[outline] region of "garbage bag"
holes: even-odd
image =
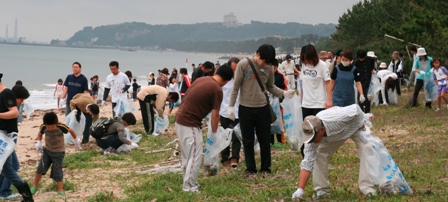
[[[368,91],[367,95],[367,99],[371,100],[371,105],[378,105],[379,103],[378,92],[380,92],[382,87],[381,86],[381,82],[380,84],[379,80],[376,76],[372,76]]]
[[[28,120],[31,118],[31,114],[34,112],[34,108],[27,102],[25,102],[24,105],[23,111],[25,113]],[[18,112],[21,113],[22,113],[22,112]]]
[[[437,90],[438,86],[436,82],[432,79],[432,75],[430,78],[426,77],[425,78],[424,89],[426,101],[432,101],[437,100],[438,94]]]
[[[284,127],[280,106],[279,98],[274,96],[269,96],[270,104],[277,117],[277,118],[271,125],[271,134],[283,134],[285,130]]]
[[[395,90],[392,93],[392,91],[390,88],[387,93],[388,93],[388,97],[389,103],[387,104],[392,105],[397,105],[398,103],[398,99],[397,94]]]
[[[76,136],[80,137],[82,139],[83,134],[86,123],[86,120],[84,115],[82,112],[78,112],[82,114],[80,114],[80,119],[79,123],[76,119],[76,113],[73,111],[71,111],[67,116],[64,123],[75,132]],[[64,136],[65,143],[73,143],[74,140],[70,133],[65,133]]]
[[[128,99],[126,93],[121,93],[118,98],[115,108],[113,109],[116,117],[122,117],[122,115],[128,112],[133,112],[134,110],[134,106],[133,101],[132,99]]]
[[[219,153],[229,145],[231,141],[232,137],[233,130],[229,128],[225,129],[221,126],[218,127],[217,133],[213,134],[211,128],[210,124],[209,124],[206,143],[204,151],[204,167],[206,172],[211,176],[215,175],[218,173],[219,167]]]
[[[138,143],[141,140],[142,136],[141,134],[135,134],[129,130],[130,129],[126,127],[125,130],[125,137],[129,140],[134,143]],[[127,144],[124,144],[117,148],[117,152],[130,152],[133,148],[132,146]]]
[[[158,114],[156,109],[155,112],[157,116],[155,123],[154,134],[159,134],[165,132],[165,131],[168,127],[169,126],[169,122],[168,115],[164,115],[164,118],[161,118]]]
[[[370,128],[366,127],[366,130],[360,132],[361,141],[365,142],[365,147],[364,154],[367,161],[367,170],[370,176],[374,183],[379,185],[381,193],[394,195],[399,194],[411,195],[413,192],[409,185],[406,181],[398,166],[386,148],[381,140],[370,132]]]
[[[297,151],[302,144],[303,133],[302,128],[302,121],[303,123],[302,117],[301,102],[298,96],[294,95],[292,98],[286,97],[281,104],[283,108],[283,117],[290,146],[290,150]]]
[[[3,166],[8,158],[14,150],[16,146],[17,133],[15,132],[10,133],[6,134],[6,131],[0,130],[0,173],[2,172]]]

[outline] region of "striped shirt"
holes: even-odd
[[[305,156],[300,165],[301,169],[307,170],[311,172],[313,169],[314,162],[316,158],[317,152],[319,145],[321,143],[328,143],[341,141],[346,140],[352,136],[363,127],[366,121],[365,115],[361,109],[357,104],[353,104],[345,107],[333,107],[329,109],[319,112],[316,116],[321,119],[326,130],[326,134],[319,143],[313,143],[305,144],[304,153]]]

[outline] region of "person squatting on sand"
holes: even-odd
[[[19,114],[17,106],[23,102],[23,98],[16,98],[13,92],[4,85],[1,81],[2,75],[4,74],[0,73],[0,132],[9,137],[13,139],[18,137],[18,133],[17,118]],[[13,153],[8,156],[4,164],[3,163],[2,175],[7,179],[15,186],[25,202],[32,202],[34,201],[29,187],[27,183],[22,180],[15,169],[14,170],[13,161],[18,161],[17,156]],[[16,143],[17,139],[14,140]]]
[[[183,182],[182,189],[186,192],[199,192],[198,177],[203,154],[203,140],[201,127],[202,123],[202,119],[206,117],[211,112],[211,125],[212,133],[216,133],[218,129],[219,117],[219,110],[223,97],[223,93],[221,87],[225,85],[233,76],[233,69],[226,64],[219,68],[214,76],[210,77],[203,77],[196,80],[191,86],[187,92],[177,113],[175,121],[175,127],[181,147],[181,153],[183,173]]]
[[[70,133],[74,140],[77,147],[80,147],[81,139],[77,137],[77,136],[73,130],[64,124],[59,123],[57,115],[53,112],[49,112],[44,115],[43,119],[43,123],[40,127],[37,137],[36,150],[43,153],[36,171],[34,183],[33,187],[31,189],[31,193],[34,195],[38,190],[38,185],[43,175],[45,175],[51,166],[51,172],[50,177],[56,182],[58,191],[58,195],[64,195],[65,193],[63,189],[63,161],[65,154],[65,150],[64,133]],[[45,136],[45,146],[43,146],[41,141],[44,134]]]

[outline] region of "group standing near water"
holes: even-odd
[[[284,58],[276,58],[276,51],[272,45],[264,44],[259,47],[252,58],[233,58],[223,65],[206,61],[197,67],[192,63],[192,79],[188,75],[188,68],[173,69],[171,75],[167,67],[158,71],[157,75],[149,73],[146,86],[140,87],[130,71],[121,72],[118,61],[111,61],[108,66],[111,72],[101,86],[98,75],[91,76],[90,83],[82,73],[82,65],[78,62],[72,63],[72,72],[64,80],[58,79],[53,94],[58,100],[58,108],[65,104],[65,117],[72,115],[78,121],[85,120],[81,134],[77,134],[73,129],[59,121],[56,113],[48,112],[42,117],[43,123],[38,130],[36,149],[43,153],[36,171],[34,184],[32,188],[17,175],[18,161],[14,150],[7,156],[0,178],[1,183],[0,198],[15,200],[21,196],[7,190],[12,183],[25,201],[33,201],[33,196],[38,190],[40,178],[52,167],[51,178],[57,182],[58,194],[65,194],[62,184],[63,176],[62,162],[65,155],[64,133],[70,133],[76,146],[88,143],[96,126],[104,123],[105,135],[94,137],[96,144],[104,154],[119,154],[118,148],[125,144],[136,150],[139,146],[126,137],[125,128],[138,122],[133,112],[116,113],[114,109],[122,104],[122,96],[139,103],[143,124],[143,128],[147,135],[159,136],[155,131],[156,119],[171,115],[179,100],[180,105],[175,118],[175,128],[180,144],[183,174],[182,191],[198,193],[201,189],[198,180],[203,152],[202,122],[209,114],[211,135],[216,135],[219,124],[224,128],[232,128],[238,124],[241,129],[241,140],[232,132],[231,144],[220,153],[222,166],[238,168],[241,161],[240,150],[243,145],[245,167],[244,177],[252,177],[260,173],[266,175],[272,174],[271,149],[274,145],[273,135],[277,137],[276,147],[281,147],[286,141],[285,134],[271,134],[271,108],[268,94],[282,101],[299,95],[303,122],[301,143],[303,160],[300,164],[300,177],[297,190],[291,197],[303,198],[305,184],[313,173],[313,185],[318,197],[330,195],[331,189],[328,178],[328,158],[349,138],[356,143],[359,154],[363,152],[363,143],[360,138],[360,133],[366,121],[365,114],[370,112],[370,107],[376,96],[382,105],[397,104],[396,97],[401,95],[401,85],[405,69],[400,53],[394,51],[389,65],[379,60],[372,51],[358,50],[355,57],[349,48],[335,53],[323,50],[319,56],[313,44],[302,47],[300,57],[295,58],[289,54]],[[448,71],[442,64],[442,60],[429,57],[424,48],[411,47],[414,56],[411,75],[415,75],[415,85],[411,107],[416,107],[418,94],[424,88],[427,109],[432,107],[434,88],[427,87],[430,83],[436,86],[437,111],[442,110],[441,99],[448,105],[445,95],[447,89]],[[10,90],[1,83],[2,76],[0,72],[0,130],[3,138],[15,140],[18,136],[19,116],[22,112],[21,103],[30,96],[21,81]],[[376,195],[377,191],[364,166],[366,159],[360,155],[359,188],[364,195]],[[109,103],[112,109],[112,117],[106,121],[105,117],[99,117],[100,110],[105,108]],[[255,161],[254,147],[259,142],[261,161],[259,170]],[[370,90],[376,79],[381,92]],[[169,109],[165,115],[165,103],[169,101]],[[378,61],[380,70],[375,69]],[[406,88],[414,81],[410,80]]]

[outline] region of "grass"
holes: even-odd
[[[156,201],[291,201],[291,195],[296,189],[296,184],[299,178],[301,156],[299,152],[291,151],[285,144],[282,149],[272,149],[272,175],[259,175],[248,179],[243,177],[245,162],[240,162],[238,169],[231,169],[221,168],[217,176],[207,177],[201,168],[199,179],[201,186],[201,193],[195,194],[182,192],[182,173],[172,173],[148,175],[140,175],[135,172],[152,168],[157,164],[173,160],[172,151],[149,154],[144,153],[149,151],[163,148],[165,144],[175,139],[176,135],[152,137],[144,135],[139,145],[141,149],[117,156],[104,156],[93,150],[89,150],[66,156],[64,163],[66,173],[83,173],[87,176],[83,185],[74,184],[83,182],[70,180],[73,184],[66,183],[76,192],[91,188],[80,188],[85,186],[98,187],[102,183],[110,186],[98,190],[84,200],[89,201],[114,201],[119,202]],[[448,144],[446,121],[448,117],[448,111],[444,110],[436,113],[434,109],[428,110],[420,106],[416,108],[410,108],[406,107],[410,94],[405,94],[399,98],[399,106],[381,106],[372,108],[372,112],[375,116],[373,133],[381,138],[414,192],[413,196],[396,196],[380,195],[370,199],[360,194],[357,183],[358,179],[359,162],[355,145],[350,139],[330,158],[329,175],[333,191],[331,196],[320,201],[362,201],[366,200],[383,201],[448,201],[448,153],[446,149]],[[307,184],[305,191],[305,200],[315,200],[310,197],[313,192],[312,181]],[[142,124],[132,127],[133,132],[141,133]],[[256,161],[259,168],[260,159],[258,155]],[[170,121],[172,127],[174,120],[172,115]],[[68,200],[79,201],[78,197]]]

